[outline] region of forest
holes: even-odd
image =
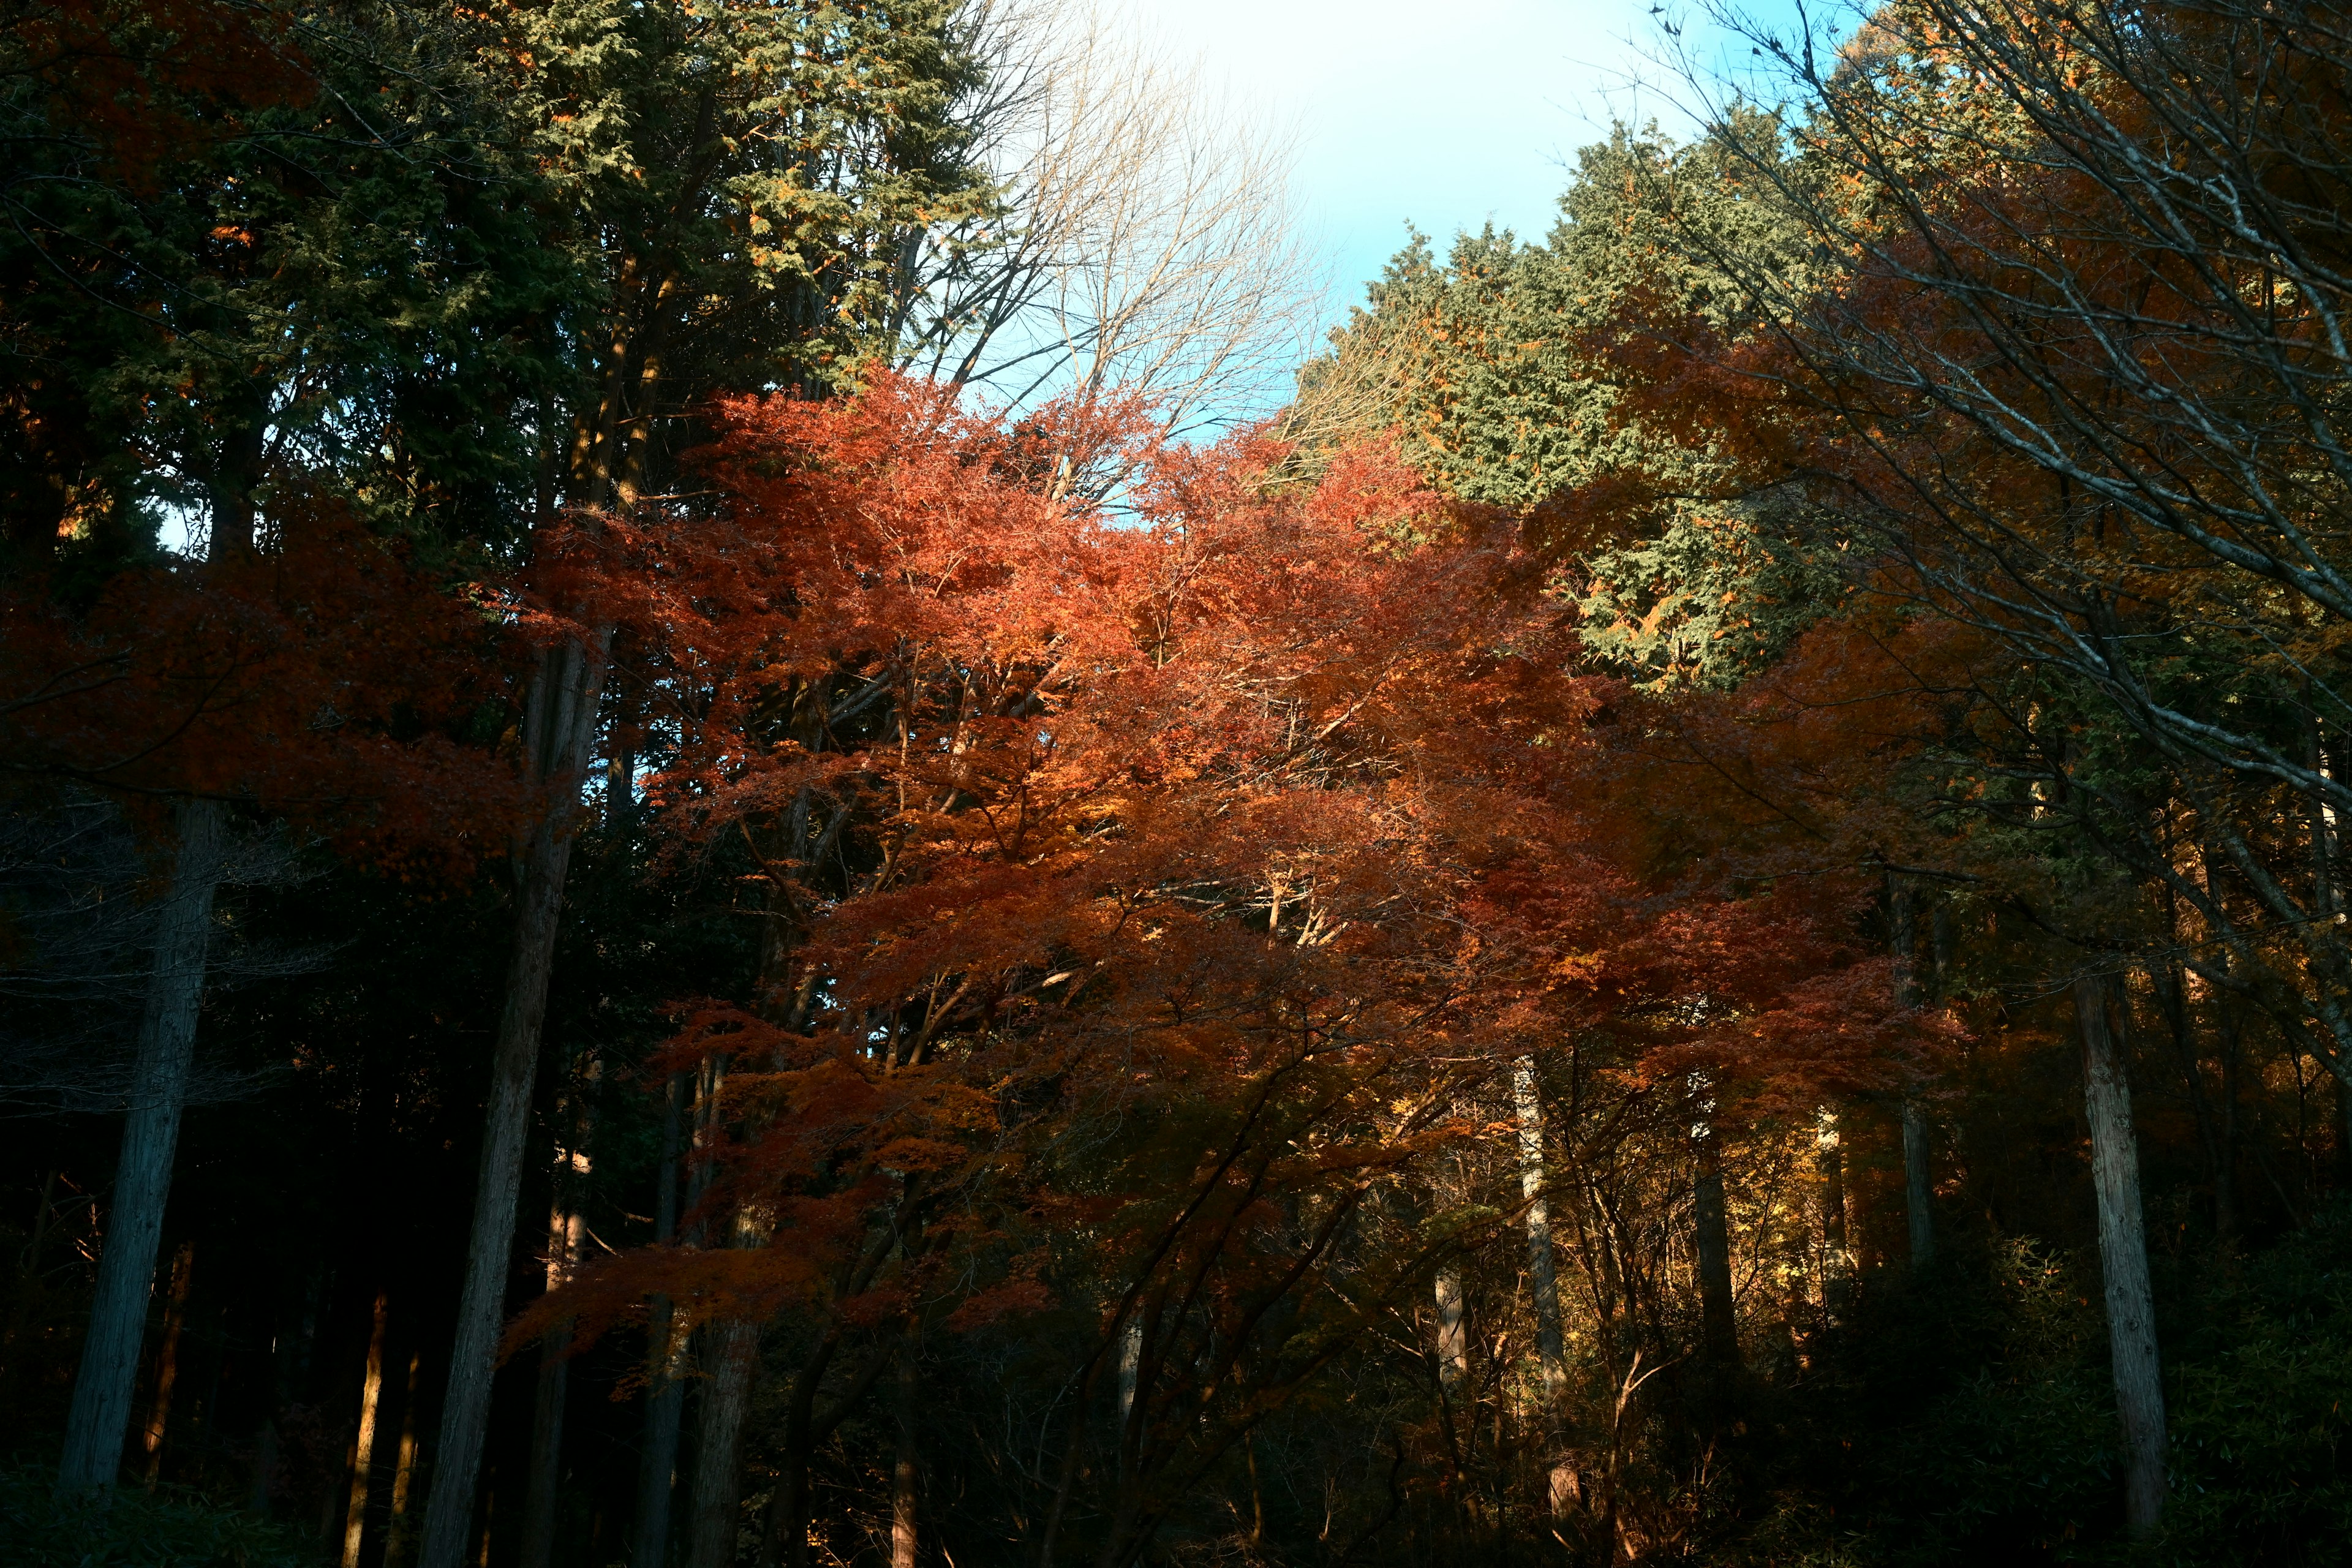
[[[1653,19],[1677,129],[1629,119],[1576,157],[1549,234],[1414,235],[1329,331],[1276,129],[1071,0],[6,0],[0,78],[0,1561],[32,1568],[1354,1568],[2345,1563],[2352,1550],[2352,12],[2310,0],[1906,0],[1771,26],[1727,10]]]

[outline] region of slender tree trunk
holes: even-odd
[[[548,1568],[552,1556],[556,1506],[561,1478],[571,1326],[568,1321],[551,1327],[541,1338],[534,1405],[534,1418],[521,1550],[521,1568]],[[551,1293],[562,1288],[579,1266],[584,1235],[584,1215],[580,1206],[580,1192],[590,1168],[584,1149],[559,1150],[549,1226],[546,1289]]]
[[[1433,1287],[1437,1317],[1437,1344],[1441,1386],[1450,1413],[1458,1417],[1468,1382],[1466,1306],[1463,1279],[1458,1266],[1450,1263],[1437,1272]]]
[[[786,1403],[780,1467],[758,1562],[759,1568],[804,1568],[808,1554],[808,1468],[816,1436],[814,1414],[815,1394],[838,1339],[830,1333],[823,1337],[797,1374]]]
[[[526,713],[526,739],[536,773],[550,796],[523,851],[515,942],[493,1064],[469,1247],[420,1556],[422,1568],[460,1568],[469,1541],[512,1241],[540,1041],[583,773],[593,744],[606,633],[592,647],[567,638],[543,653]]]
[[[897,1450],[893,1479],[891,1568],[915,1568],[917,1559],[919,1411],[919,1330],[911,1321],[898,1360],[896,1408]]]
[[[2084,1049],[2086,1110],[2091,1131],[2094,1186],[2096,1194],[2105,1300],[2125,1458],[2126,1524],[2135,1536],[2147,1536],[2159,1522],[2166,1485],[2166,1416],[2140,1201],[2137,1162],[2126,1067],[2114,1024],[2125,1000],[2114,977],[2085,975],[2074,982],[2074,1001]]]
[[[27,1244],[18,1257],[11,1313],[5,1333],[0,1333],[0,1409],[15,1409],[15,1394],[25,1358],[19,1349],[44,1276],[43,1264],[46,1242],[55,1215],[55,1191],[62,1172],[53,1166],[47,1172]]]
[[[1120,1429],[1124,1432],[1129,1426],[1138,1393],[1146,1328],[1143,1306],[1139,1302],[1120,1331],[1120,1349],[1118,1371],[1118,1414]]]
[[[142,1440],[146,1458],[145,1488],[152,1492],[158,1484],[177,1372],[176,1356],[184,1320],[185,1306],[192,1275],[194,1243],[184,1241],[175,1254],[149,1417]]]
[[[1526,1219],[1529,1287],[1533,1299],[1537,1347],[1544,1390],[1544,1408],[1540,1427],[1549,1473],[1548,1500],[1554,1516],[1564,1514],[1573,1504],[1576,1489],[1575,1468],[1559,1449],[1567,1394],[1564,1335],[1557,1279],[1557,1266],[1547,1187],[1547,1156],[1544,1117],[1533,1056],[1520,1058],[1514,1066],[1513,1087],[1517,1125],[1522,1194],[1528,1206]]]
[[[2214,1179],[2214,1214],[2216,1243],[2225,1247],[2234,1240],[2239,1223],[2237,1184],[2241,1015],[2237,1002],[2223,989],[2215,998],[2219,1053],[2221,1101],[2219,1110]],[[2225,886],[2216,875],[2213,855],[2201,846],[2199,854],[2207,897],[2226,915]],[[2231,951],[2225,944],[2218,956],[2226,972],[2231,963]]]
[[[656,1295],[650,1304],[647,1340],[651,1367],[641,1459],[637,1511],[632,1568],[662,1568],[666,1561],[682,1415],[687,1338],[675,1323],[672,1303],[667,1295]],[[688,1075],[673,1074],[668,1082],[665,1109],[661,1164],[656,1197],[656,1244],[667,1245],[675,1239],[678,1216],[677,1166],[680,1155]]]
[[[566,1352],[570,1342],[569,1331],[560,1326],[542,1336],[534,1401],[534,1423],[527,1487],[520,1561],[524,1568],[547,1568],[552,1557],[556,1505],[561,1479],[562,1437],[568,1388]]]
[[[2210,1175],[2218,1194],[2221,1184],[2221,1137],[2215,1114],[2207,1100],[2193,1018],[2189,1012],[2182,969],[2174,963],[2151,965],[2148,974],[2166,1018],[2168,1029]]]
[[[1825,1314],[1832,1326],[1841,1325],[1850,1314],[1853,1260],[1848,1242],[1842,1128],[1838,1112],[1826,1105],[1817,1110],[1816,1131],[1817,1164],[1821,1175],[1820,1215],[1824,1244],[1823,1283]]]
[[[194,1047],[226,827],[226,809],[215,800],[190,800],[174,808],[176,850],[172,879],[161,910],[109,1221],[100,1256],[90,1323],[69,1410],[58,1479],[60,1495],[113,1486],[127,1435],[146,1316]]]
[[[702,1341],[708,1378],[699,1406],[688,1551],[688,1568],[727,1568],[735,1562],[740,1506],[742,1431],[760,1361],[761,1323],[749,1320],[721,1320],[705,1329]],[[759,994],[772,1006],[788,973],[792,927],[782,887],[772,883],[759,973]],[[711,1160],[702,1151],[715,1145],[723,1109],[718,1094],[726,1059],[715,1057],[706,1060],[706,1094],[697,1130],[697,1191],[709,1180]],[[741,1250],[766,1247],[772,1234],[775,1218],[773,1208],[758,1201],[741,1201],[734,1211],[730,1245]],[[788,1034],[801,1028],[811,992],[804,986],[778,1020]],[[803,791],[789,840],[796,855],[804,842],[801,829],[809,794]],[[774,1062],[781,1068],[784,1058],[780,1049]]]
[[[2336,1191],[2340,1193],[2352,1189],[2352,1088],[2337,1078],[2333,1083],[2334,1131],[2334,1179]]]
[[[381,1391],[388,1294],[380,1289],[374,1300],[371,1335],[364,1372],[361,1410],[352,1458],[350,1492],[341,1556],[341,1568],[357,1568],[364,1530]]]
[[[1924,1109],[1916,1100],[1906,1097],[1900,1107],[1906,1180],[1906,1201],[1910,1268],[1916,1273],[1926,1270],[1934,1260],[1936,1244],[1933,1203],[1932,1153],[1929,1125]]]
[[[793,1377],[785,1403],[782,1449],[773,1493],[756,1560],[759,1568],[805,1568],[809,1552],[809,1464],[814,1447],[847,1418],[885,1372],[894,1370],[902,1361],[898,1355],[877,1355],[853,1381],[834,1406],[820,1419],[815,1410],[816,1395],[841,1342],[841,1325],[837,1321],[819,1340]],[[919,1329],[912,1321],[907,1329],[910,1338]]]
[[[2238,1011],[2232,1002],[2225,997],[2221,1001],[2221,1103],[2220,1113],[2220,1148],[2215,1174],[2215,1219],[2217,1241],[2225,1244],[2234,1240],[2239,1224],[2236,1174],[2238,1155],[2240,1023]]]
[[[1914,1093],[1906,1092],[1900,1104],[1909,1266],[1915,1275],[1927,1269],[1933,1261],[1935,1247],[1931,1134],[1925,1109]],[[1912,889],[1904,881],[1889,877],[1899,998],[1907,1008],[1926,1005],[1941,990],[1940,952],[1923,952]]]
[[[408,1543],[408,1507],[417,1458],[417,1406],[420,1389],[421,1351],[413,1351],[405,1378],[401,1430],[397,1448],[383,1563],[389,1568],[404,1556]]]
[[[1711,1126],[1703,1130],[1696,1141],[1697,1167],[1694,1189],[1694,1237],[1701,1300],[1702,1332],[1707,1357],[1719,1370],[1738,1367],[1739,1356],[1732,1287],[1726,1200],[1719,1152]]]
[[[706,1328],[704,1363],[709,1374],[698,1411],[696,1459],[689,1525],[688,1568],[730,1568],[736,1554],[741,1458],[741,1435],[759,1361],[761,1324],[746,1320],[722,1320]],[[767,1244],[773,1216],[761,1206],[747,1205],[735,1213],[732,1245],[750,1249]]]

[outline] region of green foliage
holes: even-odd
[[[1746,507],[1709,510],[1676,508],[1658,536],[1596,552],[1585,563],[1589,576],[1580,600],[1585,645],[1601,660],[1666,681],[1681,678],[1724,684],[1771,664],[1844,590],[1835,554],[1774,525],[1769,511]]]
[[[54,1494],[55,1467],[40,1464],[0,1471],[0,1555],[15,1568],[312,1568],[322,1560],[313,1542],[302,1531],[241,1510],[219,1506],[187,1489],[166,1487],[152,1496],[125,1487],[90,1500],[59,1500]]]
[[[2166,1561],[2182,1563],[2327,1562],[2352,1534],[2352,1470],[2343,1451],[2352,1426],[2352,1208],[2339,1205],[2236,1276],[2221,1279],[2200,1310],[2187,1314],[2168,1392],[2171,1444]]]
[[[1426,237],[1416,233],[1322,355],[1302,371],[1292,429],[1314,457],[1370,431],[1392,431],[1414,466],[1462,500],[1517,514],[1532,541],[1560,564],[1562,587],[1580,600],[1589,649],[1601,661],[1655,683],[1728,683],[1773,660],[1840,591],[1836,544],[1783,500],[1731,494],[1707,430],[1656,428],[1629,416],[1598,361],[1602,343],[1635,320],[1675,321],[1724,335],[1741,329],[1741,295],[1723,258],[1795,269],[1794,232],[1744,168],[1711,142],[1685,147],[1619,126],[1607,142],[1584,149],[1554,230],[1540,247],[1492,228],[1458,236],[1442,265]]]

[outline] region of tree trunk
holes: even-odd
[[[898,1360],[896,1408],[897,1450],[893,1477],[891,1568],[916,1568],[918,1540],[917,1499],[919,1472],[919,1336],[911,1321]]]
[[[634,1568],[662,1568],[668,1556],[671,1515],[677,1483],[687,1381],[691,1373],[690,1335],[666,1297],[656,1301],[656,1314],[649,1327],[657,1365],[646,1406],[645,1448],[641,1459],[638,1510],[631,1561]]]
[[[361,1412],[352,1456],[350,1494],[341,1563],[342,1568],[357,1568],[363,1534],[381,1392],[387,1303],[387,1293],[380,1289],[374,1300],[372,1330],[364,1372]]]
[[[1120,1430],[1124,1433],[1129,1426],[1138,1394],[1146,1329],[1142,1304],[1139,1303],[1120,1331],[1120,1349],[1118,1371],[1118,1415]]]
[[[687,1340],[675,1324],[672,1304],[667,1295],[656,1295],[651,1300],[646,1341],[651,1365],[641,1459],[637,1513],[632,1560],[633,1568],[662,1568],[666,1561],[682,1414]],[[687,1074],[673,1074],[668,1081],[663,1128],[662,1157],[656,1197],[656,1243],[664,1246],[675,1239],[678,1216],[677,1163],[680,1157]]]
[[[158,1484],[177,1371],[176,1354],[182,1332],[193,1267],[193,1242],[184,1242],[175,1255],[158,1361],[154,1389],[143,1439],[146,1458],[145,1487],[151,1493]]]
[[[1435,1275],[1433,1291],[1437,1318],[1437,1341],[1440,1382],[1449,1412],[1458,1416],[1468,1379],[1466,1308],[1463,1280],[1457,1265],[1448,1264]]]
[[[2233,1003],[2225,997],[2220,1003],[2221,1062],[2219,1152],[2215,1175],[2215,1220],[2217,1242],[2225,1245],[2234,1240],[2240,1221],[2235,1179],[2238,1152],[2239,1069],[2240,1037],[2239,1015]]]
[[[415,1475],[417,1452],[417,1405],[420,1390],[421,1351],[414,1351],[411,1357],[404,1385],[401,1432],[396,1455],[383,1562],[386,1568],[392,1568],[406,1552],[408,1503]]]
[[[730,1568],[736,1557],[741,1457],[740,1440],[759,1359],[761,1324],[746,1320],[721,1320],[706,1329],[704,1359],[709,1376],[700,1403],[688,1544],[688,1568]],[[765,1246],[772,1230],[772,1215],[755,1205],[738,1208],[732,1228],[732,1245],[745,1248]]]
[[[1703,1129],[1696,1142],[1697,1167],[1694,1190],[1694,1237],[1701,1300],[1703,1337],[1706,1356],[1719,1370],[1737,1367],[1739,1358],[1731,1277],[1725,1191],[1718,1151],[1711,1127]]]
[[[1839,1113],[1826,1105],[1816,1110],[1816,1152],[1820,1178],[1820,1216],[1823,1237],[1823,1289],[1825,1316],[1832,1326],[1841,1325],[1850,1315],[1853,1261],[1848,1244],[1846,1200],[1843,1175],[1843,1140]]]
[[[808,1555],[808,1468],[815,1439],[814,1405],[816,1391],[836,1340],[828,1335],[821,1339],[813,1354],[796,1376],[786,1404],[780,1466],[758,1563],[760,1568],[804,1568]]]
[[[51,1224],[56,1216],[55,1191],[62,1172],[53,1166],[47,1173],[27,1243],[18,1257],[13,1292],[13,1303],[6,1329],[0,1332],[0,1409],[16,1409],[15,1394],[25,1357],[18,1353],[44,1273],[44,1251]]]
[[[730,1320],[711,1325],[705,1346],[710,1377],[701,1398],[690,1520],[688,1568],[732,1568],[737,1548],[741,1430],[748,1411],[761,1335],[757,1323]]]
[[[108,1228],[101,1253],[90,1322],[69,1411],[58,1484],[62,1495],[113,1486],[126,1438],[146,1316],[205,983],[207,949],[226,829],[226,808],[216,801],[191,799],[174,808],[177,846],[172,879],[161,910]]]
[[[2335,1185],[2337,1192],[2352,1191],[2352,1086],[2338,1079],[2333,1082],[2334,1130],[2334,1173]]]
[[[2140,1201],[2137,1163],[2125,1060],[2115,1033],[2114,1017],[2124,1003],[2114,977],[2085,975],[2074,981],[2074,1000],[2084,1050],[2086,1110],[2091,1131],[2093,1175],[2096,1196],[2105,1308],[2124,1451],[2126,1523],[2134,1536],[2147,1536],[2159,1523],[2166,1485],[2165,1409]]]
[[[1533,1300],[1537,1346],[1544,1390],[1544,1409],[1540,1426],[1549,1469],[1548,1499],[1555,1517],[1567,1511],[1573,1502],[1576,1487],[1575,1469],[1559,1448],[1567,1394],[1564,1334],[1558,1290],[1556,1257],[1548,1200],[1545,1127],[1533,1057],[1521,1057],[1514,1067],[1513,1088],[1517,1123],[1522,1193],[1528,1205],[1526,1218],[1529,1286]]]
[[[1930,1131],[1925,1110],[1914,1095],[1906,1091],[1900,1104],[1909,1266],[1915,1276],[1932,1264],[1935,1247]],[[1941,952],[1923,953],[1912,889],[1901,879],[1889,877],[1889,890],[1899,999],[1906,1007],[1920,1008],[1935,998],[1941,986]]]
[[[475,1211],[420,1556],[422,1568],[460,1568],[469,1540],[501,1320],[540,1041],[582,778],[593,742],[604,665],[602,636],[593,647],[568,638],[544,652],[530,693],[524,731],[535,774],[550,795],[523,850],[517,925],[485,1122]]]
[[[552,1554],[557,1496],[561,1481],[562,1434],[567,1394],[567,1352],[570,1342],[569,1330],[560,1326],[542,1335],[534,1400],[534,1420],[527,1487],[520,1561],[523,1568],[549,1568]]]
[[[541,1339],[534,1405],[534,1417],[520,1561],[523,1568],[548,1568],[552,1556],[556,1506],[561,1477],[571,1326],[568,1321],[550,1328]],[[578,1190],[588,1175],[589,1161],[583,1149],[559,1150],[549,1226],[546,1289],[551,1293],[562,1288],[579,1265],[584,1236],[584,1217]]]
[[[1906,1097],[1900,1109],[1906,1182],[1906,1205],[1910,1268],[1915,1274],[1926,1270],[1934,1261],[1935,1236],[1930,1131],[1925,1110],[1916,1100]]]

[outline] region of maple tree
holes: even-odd
[[[611,1263],[533,1310],[518,1336],[560,1318],[601,1326],[643,1300],[735,1341],[704,1409],[703,1453],[732,1454],[742,1396],[759,1323],[794,1305],[819,1313],[793,1394],[766,1552],[796,1555],[806,1534],[807,1454],[930,1321],[952,1330],[1086,1298],[1106,1303],[1075,1375],[1084,1410],[1118,1376],[1125,1436],[1091,1550],[1123,1563],[1230,1447],[1366,1331],[1365,1306],[1495,1224],[1404,1235],[1392,1250],[1349,1245],[1357,1218],[1481,1126],[1464,1102],[1542,1040],[1620,1022],[1649,1081],[1710,1066],[1757,1089],[1831,1070],[1809,1040],[1777,1066],[1760,1041],[1796,1037],[1836,1008],[1891,1010],[1884,965],[1834,937],[1841,900],[1642,916],[1633,886],[1564,805],[1612,684],[1564,672],[1573,617],[1529,589],[1536,569],[1493,521],[1447,505],[1378,447],[1339,456],[1305,489],[1276,479],[1282,449],[1249,436],[1205,451],[1134,450],[1114,409],[1048,410],[1012,426],[962,414],[938,390],[881,377],[850,403],[739,403],[704,466],[733,499],[723,522],[599,531],[578,547],[598,582],[659,584],[658,599],[605,601],[638,654],[674,762],[647,782],[647,800],[705,844],[738,837],[752,852],[764,936],[751,1006],[698,1008],[670,1060],[699,1068],[708,1117],[736,1131],[683,1229],[705,1240]],[[1824,932],[1814,963],[1740,967],[1729,920]],[[696,1557],[734,1532],[730,1486],[697,1483]],[[1062,478],[1118,456],[1121,526]],[[1038,1529],[1061,1533],[1088,1424],[1080,1419]],[[1105,1158],[1088,1147],[1106,1119],[1165,1128]],[[1863,1030],[1846,1061],[1867,1078],[1897,1039]],[[1234,1120],[1201,1114],[1210,1083]]]

